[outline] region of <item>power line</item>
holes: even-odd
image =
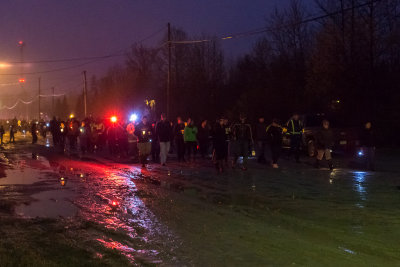
[[[0,76],[13,76],[26,75],[30,75],[45,74],[50,73],[63,71],[73,69],[87,65],[101,60],[107,58],[114,57],[112,56],[106,56],[99,59],[93,60],[88,62],[82,63],[75,65],[70,66],[61,68],[51,69],[43,71],[32,72],[18,73],[4,73],[0,74]],[[121,54],[117,56],[121,56],[124,54]]]
[[[14,86],[19,85],[21,84],[17,82],[15,83],[2,83],[1,82],[0,87],[10,86]]]
[[[11,106],[7,106],[5,105],[2,107],[0,109],[6,109],[10,110],[15,108],[17,107],[19,103],[25,104],[26,105],[31,104],[36,101],[36,98],[43,97],[58,97],[66,95],[64,94],[55,94],[53,95],[37,95],[34,97],[29,101],[25,101],[19,98],[15,103],[15,104]]]
[[[31,72],[21,73],[1,73],[0,76],[10,76],[29,75],[33,75],[50,73],[63,71],[72,69],[80,67],[99,61],[110,58],[124,56],[126,52],[131,46],[120,50],[112,54],[101,56],[91,57],[71,58],[48,60],[27,61],[21,62],[22,61],[16,62],[9,62],[14,64],[23,63],[57,63],[64,62],[81,61],[85,61],[90,60],[86,62],[66,67],[46,70],[44,71]],[[145,41],[150,39],[165,29],[164,27],[136,42],[137,43],[142,43]]]
[[[176,44],[194,44],[199,43],[210,42],[216,39],[227,40],[245,37],[259,34],[269,32],[273,32],[285,29],[290,27],[297,26],[315,21],[316,21],[340,14],[340,13],[350,11],[353,9],[357,9],[379,2],[383,0],[371,0],[373,1],[366,2],[361,4],[335,11],[327,14],[321,15],[315,15],[309,18],[293,23],[286,24],[278,27],[265,27],[238,33],[234,34],[226,35],[213,39],[191,40],[171,41],[171,43]]]
[[[110,55],[97,56],[89,57],[69,58],[57,59],[40,60],[32,61],[28,61],[20,62],[22,61],[9,62],[7,63],[14,64],[31,64],[50,63],[70,62],[73,61],[83,61],[97,59],[103,59],[118,56],[120,56],[120,54],[112,54]]]
[[[85,57],[70,58],[52,59],[35,60],[29,61],[12,61],[7,63],[14,64],[31,64],[50,63],[70,62],[72,61],[82,61],[98,59],[105,59],[107,58],[121,56],[121,52],[125,51],[127,49],[126,48],[118,51],[112,54],[99,56]],[[158,34],[162,31],[164,31],[165,27],[164,27],[156,31],[155,32],[140,40],[136,43],[141,43],[148,40],[152,38]]]

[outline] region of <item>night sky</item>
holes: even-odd
[[[165,33],[166,23],[170,21],[173,26],[181,28],[193,35],[204,33],[217,36],[259,28],[265,26],[265,20],[275,7],[282,7],[289,1],[283,0],[158,0],[2,0],[0,6],[0,62],[13,62],[21,60],[17,43],[20,39],[25,41],[24,56],[24,61],[86,57],[108,55],[127,48],[132,44],[158,31],[158,34],[143,43],[150,45],[156,45]],[[25,75],[26,80],[25,91],[32,95],[37,93],[37,78],[41,76],[44,93],[50,93],[51,86],[56,86],[56,92],[67,92],[81,90],[81,72],[86,69],[89,77],[94,74],[100,76],[109,67],[119,62],[123,62],[123,57],[119,57],[101,61],[66,71],[45,74]],[[227,58],[233,58],[248,51],[258,36],[248,38],[222,41]],[[24,72],[35,72],[62,68],[77,65],[86,61],[77,61],[64,63],[24,64]],[[16,76],[8,76],[0,75],[0,81],[2,94],[15,95],[21,91],[20,85],[4,85],[17,82],[20,75]],[[8,69],[0,69],[0,74],[21,72],[21,67],[14,65]]]

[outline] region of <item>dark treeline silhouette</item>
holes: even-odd
[[[400,0],[317,0],[312,10],[305,7],[301,1],[292,1],[286,9],[273,11],[266,22],[266,29],[249,53],[237,59],[231,65],[226,63],[219,39],[208,36],[190,36],[183,29],[172,28],[172,50],[171,96],[171,118],[177,115],[205,118],[214,118],[222,114],[235,119],[240,112],[246,112],[251,119],[262,114],[268,118],[277,117],[286,120],[293,111],[308,113],[315,112],[335,113],[345,124],[360,126],[365,120],[372,120],[379,129],[380,138],[391,144],[399,144],[399,139],[394,137],[400,129],[400,110],[398,106],[400,98],[400,25],[399,21]],[[134,45],[126,57],[126,65],[112,67],[106,75],[97,79],[93,77],[90,83],[89,113],[103,114],[111,110],[125,112],[144,105],[144,99],[155,99],[157,104],[156,112],[165,111],[168,61],[168,52],[164,37],[157,47],[148,47],[138,44]],[[315,20],[310,20],[311,14],[328,15]],[[202,40],[208,39],[213,41],[194,43],[178,41]]]

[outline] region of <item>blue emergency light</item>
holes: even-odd
[[[131,121],[129,122],[134,122],[138,119],[138,115],[135,113],[131,115],[129,120]]]

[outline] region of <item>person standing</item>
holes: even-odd
[[[87,121],[83,121],[82,120],[81,125],[79,128],[79,139],[80,147],[82,154],[85,154],[88,150],[89,131],[89,128],[86,122]]]
[[[286,126],[287,128],[287,133],[290,137],[290,148],[289,155],[290,157],[293,153],[295,155],[295,159],[298,164],[300,161],[300,151],[302,139],[303,128],[303,124],[300,120],[300,117],[298,113],[294,113],[292,117],[288,122]]]
[[[226,157],[228,152],[226,144],[227,140],[227,135],[225,129],[224,120],[225,119],[221,118],[216,125],[214,130],[213,133],[213,139],[214,159],[216,168],[219,173],[223,173],[223,163]]]
[[[194,122],[190,117],[187,122],[187,126],[184,129],[184,140],[187,154],[189,162],[190,161],[194,161],[195,159],[195,155],[197,147],[197,136],[198,130],[196,126],[195,127]]]
[[[68,138],[70,149],[71,152],[75,150],[79,134],[79,121],[73,118],[73,119],[69,121],[69,128],[67,132],[68,134]]]
[[[330,128],[330,124],[328,120],[323,120],[322,124],[322,128],[317,132],[316,137],[317,158],[315,164],[316,168],[319,168],[322,160],[324,156],[328,163],[330,170],[333,170],[333,166],[331,154],[331,150],[333,146],[334,142],[334,136],[332,131]]]
[[[12,124],[11,123],[10,128],[9,132],[10,136],[9,142],[11,143],[15,143],[15,128],[14,124]]]
[[[153,163],[159,163],[160,161],[159,156],[160,158],[160,145],[157,138],[155,140],[151,139],[151,155]],[[153,121],[151,124],[151,128],[152,136],[155,137],[156,135],[156,121]]]
[[[207,120],[203,120],[200,127],[198,131],[197,137],[199,145],[199,148],[201,156],[203,159],[207,157],[208,155],[209,143],[209,139],[210,133],[209,126]]]
[[[247,164],[250,148],[253,143],[253,140],[251,126],[250,124],[246,123],[246,116],[242,115],[240,117],[240,122],[233,125],[232,130],[234,146],[234,150],[233,152],[234,156],[232,164],[232,168],[235,168],[238,159],[241,155],[243,158],[243,164],[242,169],[247,171]]]
[[[279,123],[277,119],[273,119],[272,123],[267,127],[266,132],[267,137],[271,151],[272,165],[273,168],[279,168],[278,164],[278,160],[280,156],[282,144],[282,127],[277,123]]]
[[[185,161],[184,156],[185,152],[184,133],[185,125],[180,117],[177,118],[177,123],[175,126],[173,131],[174,137],[177,152],[178,162]]]
[[[32,121],[31,130],[32,140],[32,144],[36,144],[38,139],[37,134],[37,123],[34,121]]]
[[[364,126],[364,127],[360,135],[360,143],[362,151],[365,157],[366,163],[366,167],[372,171],[376,170],[375,169],[375,154],[376,140],[376,136],[374,131],[372,128],[372,124],[371,122],[367,122]]]
[[[147,159],[151,152],[151,142],[150,142],[152,135],[152,131],[151,126],[148,122],[148,120],[146,116],[144,116],[141,122],[136,126],[134,134],[137,136],[138,140],[138,144],[137,144],[139,152],[139,160],[142,165],[143,168],[145,168],[147,163]]]
[[[225,142],[226,150],[227,152],[224,160],[226,165],[228,166],[228,160],[231,152],[231,137],[232,133],[231,132],[231,128],[229,124],[229,120],[226,118],[224,118],[223,121],[223,125],[225,130],[226,138],[226,144]]]
[[[53,118],[50,122],[50,131],[52,135],[53,142],[53,146],[56,147],[58,145],[59,141],[59,124],[56,118],[57,117],[53,117]]]
[[[3,125],[0,125],[0,137],[1,145],[3,145],[3,137],[5,133],[5,131]]]
[[[170,122],[168,121],[167,121],[165,113],[161,113],[161,121],[158,122],[156,126],[156,136],[159,142],[160,146],[160,162],[162,166],[165,166],[169,150],[170,150],[170,144],[172,131]]]
[[[265,152],[267,145],[267,125],[266,125],[264,117],[260,117],[259,120],[258,124],[256,126],[256,130],[255,135],[256,133],[257,149],[257,159],[259,163],[265,163],[266,161],[265,156]]]
[[[65,121],[61,121],[60,123],[59,132],[59,143],[60,147],[64,153],[65,148],[66,138],[66,137],[68,133],[68,129],[67,125]]]

